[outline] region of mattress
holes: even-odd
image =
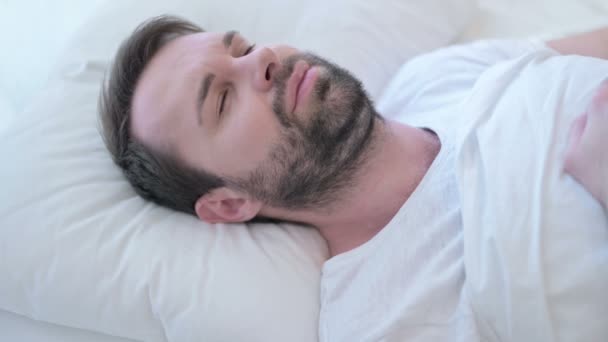
[[[554,37],[573,32],[581,31],[608,24],[608,5],[602,0],[480,0],[481,9],[470,27],[460,38],[458,42],[463,43],[479,39],[492,38],[519,38],[533,36],[544,38]],[[0,340],[5,341],[54,342],[86,341],[93,342],[123,342],[132,340],[42,322],[26,317],[0,310]],[[65,24],[66,37],[71,35],[70,29],[74,29],[90,12],[93,5],[74,7],[62,0],[58,6],[64,3],[70,14],[61,18],[74,20]],[[45,8],[40,8],[37,16],[40,20],[29,34],[36,40],[35,35],[43,33],[44,25],[52,25],[52,16],[44,16]],[[12,74],[9,78],[18,86],[31,91],[42,81],[38,80],[27,86],[27,75]],[[31,92],[9,97],[18,105],[33,96]],[[44,74],[52,66],[34,66]],[[32,8],[18,13],[32,13]],[[58,13],[63,13],[56,5],[54,10]],[[11,6],[24,6],[14,2]],[[50,48],[54,48],[47,42]]]

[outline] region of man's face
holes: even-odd
[[[131,130],[137,138],[153,148],[175,154],[189,165],[217,174],[256,198],[269,204],[289,208],[318,206],[332,200],[331,194],[348,184],[370,141],[376,115],[370,102],[359,82],[344,70],[318,57],[287,46],[272,46],[250,49],[251,44],[237,33],[231,32],[225,34],[215,33],[192,34],[175,39],[162,48],[146,68],[137,86],[134,98]]]

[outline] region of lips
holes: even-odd
[[[294,112],[300,104],[305,102],[305,101],[309,96],[312,90],[317,79],[318,73],[318,67],[312,66],[305,72],[300,83],[296,92],[296,103],[294,108]]]
[[[289,79],[287,83],[286,95],[286,108],[290,108],[289,109],[292,114],[295,110],[298,103],[298,96],[299,90],[301,86],[310,67],[306,62],[302,61],[298,61],[295,65],[292,74]]]

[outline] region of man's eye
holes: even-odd
[[[249,46],[244,53],[243,56],[245,56],[252,52],[255,48],[255,44],[253,44]]]
[[[228,94],[228,90],[225,90],[222,94],[220,100],[219,110],[218,111],[220,116],[223,113],[225,101]]]

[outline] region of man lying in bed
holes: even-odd
[[[385,97],[375,108],[358,80],[343,69],[319,57],[284,45],[256,47],[236,32],[204,33],[198,26],[175,18],[163,17],[146,22],[121,46],[99,102],[106,143],[115,161],[140,195],[161,205],[198,216],[208,222],[242,222],[264,218],[297,222],[316,227],[327,241],[332,258],[324,265],[321,288],[320,339],[326,341],[383,340],[473,341],[478,339],[474,315],[461,294],[465,276],[463,262],[462,226],[455,174],[455,132],[463,119],[457,109],[484,70],[500,62],[549,48],[543,44],[523,41],[479,43],[445,49],[416,59],[400,72],[399,101]],[[546,44],[561,53],[608,58],[608,28]]]

